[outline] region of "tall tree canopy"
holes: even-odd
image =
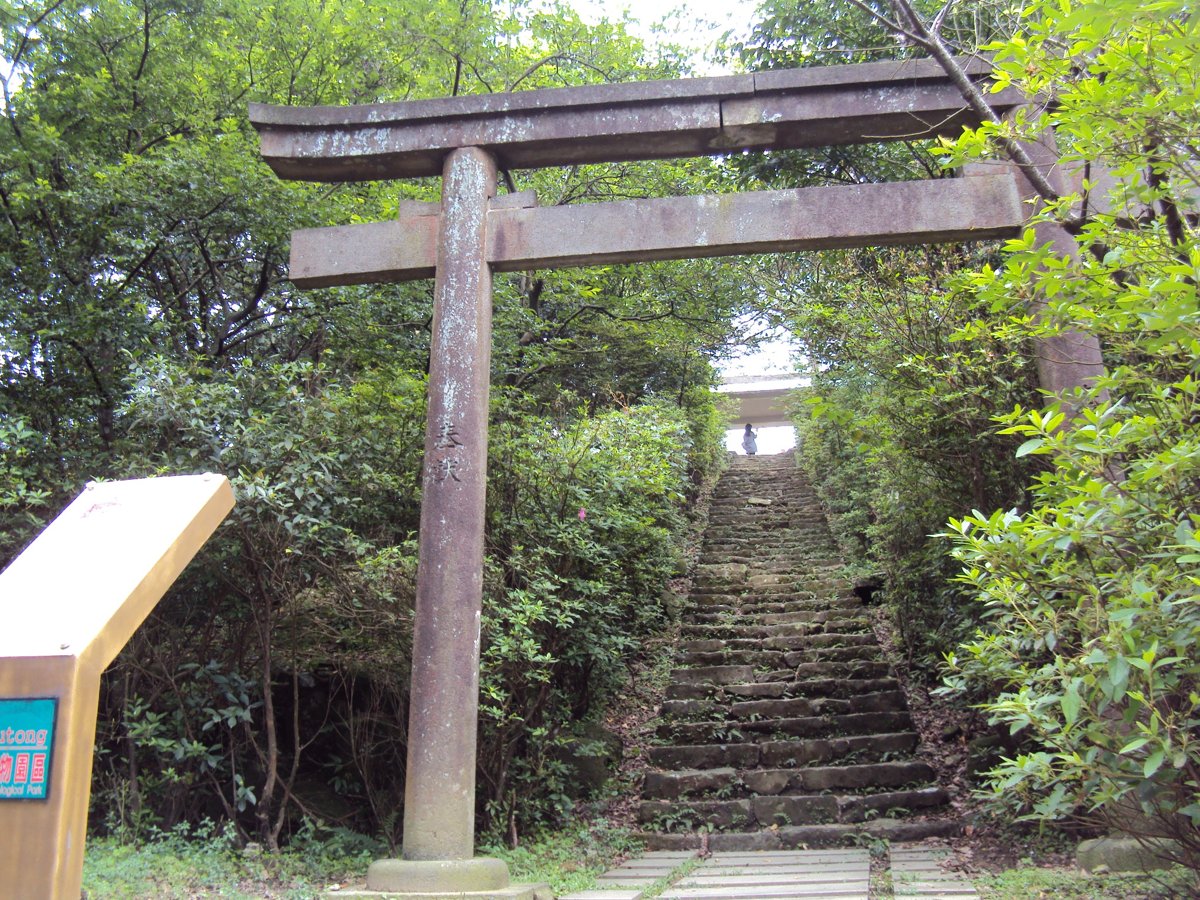
[[[240,505],[198,564],[186,574],[105,679],[97,770],[97,825],[130,832],[207,815],[226,818],[275,846],[301,813],[394,834],[402,787],[405,708],[431,290],[422,283],[299,292],[287,282],[288,234],[296,227],[387,219],[402,198],[437,199],[438,182],[319,186],[279,182],[261,162],[246,103],[347,104],[678,75],[675,63],[656,63],[620,23],[585,24],[566,6],[408,0],[365,4],[296,0],[259,4],[233,0],[50,0],[0,4],[3,105],[0,145],[0,560],[7,561],[86,479],[217,469],[233,478]],[[676,570],[684,498],[716,458],[720,425],[708,395],[711,356],[730,339],[730,322],[747,298],[732,270],[699,263],[510,276],[498,283],[485,638],[485,713],[481,738],[482,821],[515,829],[557,815],[569,783],[555,747],[614,690],[640,635],[666,616],[661,584]],[[504,174],[509,190],[536,187],[544,204],[698,190],[714,169],[705,160],[676,164],[605,166]]]

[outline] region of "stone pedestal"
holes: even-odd
[[[499,889],[476,891],[395,892],[391,891],[357,890],[344,890],[322,894],[322,900],[340,900],[340,898],[373,898],[373,900],[554,900],[554,896],[547,883],[509,885]]]

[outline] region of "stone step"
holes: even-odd
[[[729,719],[764,718],[768,717],[785,718],[866,712],[882,712],[901,711],[907,708],[905,695],[899,690],[860,693],[845,697],[798,697],[732,701],[728,697],[684,700],[665,700],[658,711],[663,718],[680,720],[695,719],[711,720],[722,713]]]
[[[838,609],[847,610],[862,607],[857,597],[834,600],[799,599],[768,611],[744,611],[737,606],[724,607],[720,606],[697,607],[684,615],[684,630],[690,637],[692,626],[716,626],[726,628],[750,628],[780,625],[811,625],[811,613]],[[793,633],[804,633],[797,628]]]
[[[862,600],[850,591],[835,593],[824,593],[799,590],[784,594],[764,594],[754,591],[723,588],[705,592],[693,591],[689,598],[689,608],[697,614],[717,612],[734,613],[741,615],[798,612],[817,612],[836,609],[862,608]]]
[[[879,693],[899,690],[899,682],[890,676],[863,678],[814,678],[797,681],[725,685],[722,689],[723,695],[738,698],[830,697],[853,696],[860,693]]]
[[[702,834],[697,832],[685,833],[635,832],[632,836],[649,849],[662,850],[706,849],[712,853],[777,851],[782,849],[843,846],[859,846],[871,840],[908,841],[953,837],[961,833],[961,825],[955,817],[912,820],[883,818],[864,823],[789,826],[745,832]]]
[[[713,650],[684,650],[679,657],[681,667],[700,666],[742,665],[763,666],[791,665],[796,654],[803,654],[818,650],[853,649],[869,648],[873,651],[870,656],[878,655],[879,645],[873,633],[836,632],[818,632],[789,638],[754,642],[760,649],[753,649],[745,644]]]
[[[885,755],[894,756],[912,753],[918,745],[918,735],[911,731],[822,738],[717,744],[675,745],[650,747],[647,758],[654,767],[669,770],[720,768],[725,767],[747,770],[758,767],[773,768],[786,768],[821,764],[851,758],[857,762],[882,760]]]
[[[666,689],[666,699],[701,699],[712,696],[718,689],[744,697],[779,697],[791,695],[805,696],[803,684],[819,685],[812,690],[819,691],[832,680],[849,683],[890,678],[892,674],[889,665],[884,661],[853,660],[848,662],[824,662],[806,663],[793,669],[763,674],[761,678],[751,672],[750,678],[736,680],[732,674],[720,683],[698,679],[691,681],[673,680]],[[700,670],[684,669],[680,672],[695,672]],[[748,667],[717,667],[743,669]]]
[[[817,622],[803,623],[784,626],[789,630],[769,636],[714,638],[697,638],[681,641],[678,648],[685,653],[697,653],[762,649],[775,650],[795,650],[810,644],[811,637],[824,634],[863,634],[871,625],[864,617],[844,617]]]
[[[705,696],[707,691],[686,691],[687,687],[705,687],[748,682],[761,683],[801,681],[811,677],[833,677],[840,674],[850,677],[864,678],[883,677],[891,674],[887,664],[880,658],[882,652],[878,645],[856,647],[832,647],[770,655],[765,650],[761,665],[753,665],[730,660],[728,665],[682,666],[671,671],[669,696],[673,699],[691,699]],[[764,664],[773,659],[779,663],[778,669]]]
[[[822,794],[752,797],[743,799],[670,801],[664,800],[644,800],[639,804],[638,822],[664,831],[692,830],[706,826],[722,830],[832,823],[859,823],[879,815],[896,814],[900,816],[945,805],[949,796],[939,787],[924,787],[909,790],[887,791],[870,794]]]
[[[693,641],[746,641],[765,642],[767,646],[781,647],[772,641],[829,631],[858,631],[869,626],[869,621],[858,608],[840,607],[831,609],[801,610],[806,614],[803,621],[765,625],[742,624],[724,625],[705,625],[697,624],[685,625],[682,631],[681,649],[702,649],[690,646]]]
[[[783,681],[737,684],[730,684],[694,693],[696,685],[669,685],[666,692],[667,702],[695,700],[732,700],[749,698],[776,699],[788,697],[827,697],[850,696],[856,693],[874,693],[899,690],[898,682],[893,676],[870,678],[814,678],[797,681]]]
[[[657,769],[646,773],[639,818],[660,832],[720,829],[709,837],[760,850],[765,843],[822,838],[835,843],[870,827],[879,832],[913,834],[909,824],[891,826],[890,813],[933,809],[947,800],[927,763],[910,757],[918,745],[904,695],[885,660],[852,579],[847,578],[814,491],[791,460],[736,462],[719,482],[711,506],[677,652],[656,732],[662,744],[648,750],[649,762]],[[769,897],[772,885],[758,877],[753,896]]]
[[[752,795],[765,796],[807,794],[829,791],[893,788],[927,784],[936,774],[926,762],[912,760],[795,768],[766,768],[739,770],[732,767],[647,772],[643,786],[643,797],[649,799],[677,800],[718,795],[723,799],[748,797]]]
[[[799,601],[792,607],[793,622],[758,624],[740,620],[735,609],[723,618],[719,614],[712,620],[704,622],[693,621],[683,624],[682,635],[688,638],[735,638],[766,638],[779,636],[802,635],[808,633],[813,625],[856,618],[862,609],[862,603],[856,596],[824,600],[820,603],[803,601],[808,608],[799,606]]]
[[[738,721],[704,721],[700,722],[666,721],[659,724],[655,732],[657,737],[688,745],[756,742],[786,739],[878,734],[909,730],[912,726],[910,714],[906,711],[854,713]]]

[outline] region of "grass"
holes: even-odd
[[[512,881],[518,883],[548,882],[555,895],[590,889],[599,875],[611,868],[617,858],[635,855],[641,852],[641,845],[631,839],[627,830],[608,827],[604,822],[570,823],[560,830],[547,833],[515,849],[485,844],[478,848],[478,854],[499,858],[508,863]]]
[[[86,849],[83,884],[86,900],[168,900],[211,897],[280,900],[308,900],[338,885],[361,881],[371,860],[388,856],[385,845],[352,832],[306,826],[286,849],[275,855],[241,849],[234,835],[208,824],[193,830],[182,828],[153,834],[149,839],[135,843],[108,838],[91,838]],[[513,882],[548,882],[556,895],[589,888],[617,857],[641,851],[624,830],[574,824],[515,849],[481,844],[478,853],[506,860]]]
[[[977,875],[972,878],[983,900],[1175,900],[1179,898],[1197,896],[1196,876],[1183,868],[1148,873],[1099,874],[1089,875],[1066,869],[1052,869],[1027,866],[990,875]]]

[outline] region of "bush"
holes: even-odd
[[[984,696],[983,710],[1026,740],[1026,752],[1006,760],[991,774],[995,799],[1036,819],[1082,818],[1144,837],[1174,837],[1179,861],[1200,869],[1200,668],[1194,659],[1200,603],[1200,448],[1197,386],[1200,364],[1194,150],[1200,96],[1192,67],[1200,41],[1195,10],[1188,3],[1097,0],[1038,2],[1025,8],[1021,34],[992,46],[1001,82],[1055,101],[1044,109],[1029,107],[1013,121],[970,133],[952,150],[957,159],[991,152],[998,134],[1026,141],[1053,127],[1062,151],[1061,166],[1088,174],[1079,187],[1090,195],[1067,194],[1044,207],[1042,219],[1064,222],[1078,232],[1082,253],[1078,260],[1039,245],[1032,231],[1009,243],[1003,266],[983,269],[974,279],[979,298],[993,313],[982,329],[996,339],[1047,339],[1071,332],[1097,337],[1104,349],[1108,373],[1086,391],[1036,410],[1020,406],[997,420],[1024,442],[1015,454],[1043,462],[1027,505],[952,519],[950,535],[985,618],[977,635],[950,658],[952,688]],[[1103,164],[1112,189],[1102,191],[1094,179]]]
[[[489,512],[487,585],[485,595],[480,760],[489,824],[506,832],[559,819],[576,797],[563,753],[577,723],[597,714],[625,680],[627,665],[645,637],[662,629],[669,614],[663,595],[666,580],[680,571],[684,498],[689,487],[690,424],[680,409],[659,402],[587,415],[582,409],[560,424],[516,413],[494,430]]]

